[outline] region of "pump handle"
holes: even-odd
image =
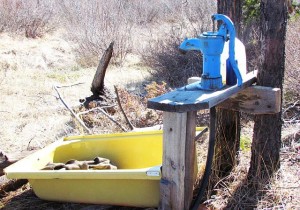
[[[213,21],[221,20],[223,23],[221,26],[219,31],[217,32],[221,35],[225,36],[225,41],[227,37],[227,33],[229,32],[229,61],[236,75],[237,79],[237,85],[240,86],[242,85],[242,79],[241,74],[237,65],[237,63],[235,57],[235,39],[236,35],[234,25],[230,18],[228,16],[220,14],[214,14],[212,17]],[[223,34],[224,30],[220,30],[224,27],[227,31],[226,34]]]

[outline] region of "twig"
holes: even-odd
[[[75,113],[66,103],[61,96],[58,90],[58,87],[57,86],[53,86],[53,87],[57,93],[59,98],[64,105],[71,113],[80,124],[88,133],[89,134],[93,133],[92,132],[84,123]]]
[[[198,140],[199,140],[202,135],[208,131],[208,128],[207,127],[205,128],[194,138],[196,142]]]
[[[107,117],[116,124],[125,132],[127,132],[127,129],[123,127],[120,123],[115,120],[102,109],[100,108],[99,110]]]
[[[8,111],[4,111],[0,110],[1,113],[12,113]]]
[[[298,100],[292,104],[288,104],[290,105],[282,111],[283,116],[287,111],[288,111],[294,108],[299,105],[299,100]]]
[[[129,120],[123,108],[119,97],[118,90],[116,86],[114,86],[115,92],[117,97],[117,101],[122,113],[123,113],[124,116],[126,121],[129,126],[131,130],[134,130],[135,128]]]
[[[78,85],[84,84],[84,82],[80,82],[76,83],[67,85],[56,85],[55,87],[59,88],[70,87]]]
[[[290,187],[279,187],[281,186],[275,188],[284,189],[299,189],[300,187],[300,186]]]
[[[295,101],[293,104],[289,104],[290,106],[285,109],[284,110],[283,112],[287,111],[287,110],[296,106],[299,105],[299,100]]]
[[[284,120],[284,123],[292,123],[293,124],[300,123],[300,120],[296,120],[292,119],[294,120]]]
[[[102,108],[103,107],[95,107],[95,108],[82,112],[78,113],[77,115],[87,114],[88,113],[93,111],[98,110],[113,122],[119,126],[124,132],[127,132],[127,129],[125,128],[118,122],[114,119],[113,118],[113,117],[106,113]]]
[[[78,117],[80,115],[86,114],[99,109],[100,107],[96,107],[96,108],[89,109],[89,110],[77,113]],[[106,108],[110,108],[115,106],[113,105],[109,106],[102,106],[101,105],[101,109]]]
[[[35,134],[32,138],[31,137],[27,145],[27,150],[29,150],[30,146],[30,145],[32,141],[36,136]],[[42,144],[41,146],[40,142],[36,141],[36,142],[40,148],[42,148]]]

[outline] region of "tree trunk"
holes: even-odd
[[[97,70],[94,76],[93,83],[92,81],[91,91],[95,97],[99,96],[100,95],[104,95],[104,80],[107,68],[109,63],[112,56],[113,51],[113,47],[114,43],[112,42],[106,50],[103,55],[101,59],[97,68]]]
[[[287,9],[286,0],[279,0],[275,2],[272,0],[262,0],[260,8],[261,16],[260,15],[261,27],[261,37],[262,42],[261,49],[261,62],[259,71],[257,84],[263,86],[282,88],[285,64],[285,42],[287,18]],[[253,139],[251,152],[252,152],[250,167],[248,175],[248,179],[259,178],[268,178],[280,167],[279,154],[281,143],[281,130],[282,126],[281,113],[270,115],[256,115],[254,121],[255,122]]]
[[[238,36],[240,33],[242,21],[242,0],[218,0],[217,3],[217,9],[219,14],[223,14],[228,16],[233,22],[235,27],[236,33]]]
[[[218,107],[216,115],[217,118],[215,154],[213,164],[211,181],[210,182],[210,188],[214,187],[213,186],[219,179],[228,175],[237,162],[237,155],[239,150],[240,138],[240,114],[238,111],[226,110]],[[226,15],[232,20],[235,25],[236,30],[236,34],[239,34],[240,30],[239,31],[242,13],[242,5],[241,0],[225,0],[227,1],[218,0],[218,13]]]

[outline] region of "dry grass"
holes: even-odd
[[[1,127],[0,134],[1,132],[1,150],[8,152],[16,150],[25,150],[35,148],[43,147],[60,136],[68,134],[60,128],[61,124],[67,124],[70,119],[64,109],[58,102],[55,97],[51,86],[55,83],[61,83],[58,79],[65,80],[74,80],[77,74],[74,71],[66,72],[66,70],[71,69],[74,64],[74,58],[68,44],[63,40],[56,36],[48,37],[38,40],[31,40],[16,36],[13,38],[5,34],[1,34],[1,46],[0,50],[1,56],[1,81],[0,85],[3,98],[1,101],[0,110],[1,122],[5,122]]]
[[[0,131],[0,145],[1,151],[8,152],[27,150],[41,148],[63,136],[80,133],[71,118],[69,113],[58,99],[55,92],[52,87],[58,84],[64,85],[73,84],[79,82],[85,82],[84,84],[60,89],[61,93],[64,97],[66,101],[71,107],[75,107],[79,105],[79,99],[86,97],[90,95],[90,85],[96,70],[96,68],[83,69],[78,67],[75,60],[75,56],[69,43],[61,38],[62,34],[59,32],[53,35],[49,35],[37,40],[28,39],[18,36],[11,37],[6,34],[1,34],[0,52],[1,56],[0,61],[0,85],[1,93],[3,98],[0,103],[0,116],[2,124]],[[136,88],[139,84],[141,86],[148,74],[144,67],[137,64],[132,57],[128,64],[121,68],[109,67],[105,83],[110,89],[115,85],[119,85],[122,87]],[[101,130],[95,130],[95,132],[101,132]]]
[[[300,206],[298,202],[299,200],[299,180],[294,177],[299,177],[299,163],[293,163],[290,161],[285,159],[285,154],[281,152],[281,168],[275,176],[264,182],[256,183],[256,189],[247,180],[247,171],[250,159],[248,154],[242,153],[242,158],[240,163],[229,176],[219,181],[218,186],[214,189],[218,192],[212,196],[205,202],[215,209],[255,209],[253,208],[262,209],[298,209]]]
[[[255,180],[251,182],[247,180],[247,174],[249,167],[251,154],[249,152],[249,148],[242,149],[239,158],[239,163],[228,176],[220,180],[214,187],[214,194],[208,197],[205,203],[212,209],[300,209],[299,200],[300,185],[299,178],[300,174],[299,173],[300,164],[299,159],[299,147],[297,150],[294,145],[299,145],[300,139],[292,138],[286,138],[288,133],[299,131],[299,126],[296,128],[295,125],[284,128],[283,133],[284,144],[281,150],[280,157],[281,155],[281,166],[278,172],[267,180]],[[242,135],[245,137],[250,137],[252,136],[251,132],[253,125],[248,124],[248,126],[242,129]]]

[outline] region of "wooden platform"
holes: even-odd
[[[148,103],[148,108],[164,111],[163,116],[163,152],[162,175],[160,185],[160,204],[159,209],[170,210],[186,210],[190,209],[193,193],[193,189],[195,173],[194,167],[196,159],[195,156],[195,132],[197,111],[201,109],[209,109],[227,100],[232,96],[247,88],[256,82],[256,72],[248,73],[241,86],[226,86],[222,89],[217,91],[205,91],[203,90],[187,91],[184,87],[149,100]]]
[[[248,73],[243,80],[243,84],[240,86],[225,86],[223,89],[216,91],[194,90],[196,91],[175,90],[155,98],[150,99],[147,104],[148,108],[164,111],[171,112],[182,112],[195,111],[203,109],[208,109],[220,103],[242,90],[250,86],[256,82],[257,71],[253,71],[255,72]]]

